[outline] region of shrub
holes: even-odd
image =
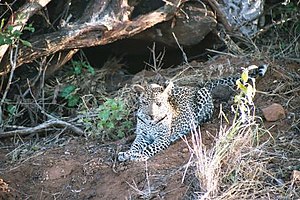
[[[129,119],[130,111],[127,107],[123,100],[117,98],[111,99],[113,98],[107,98],[105,102],[92,112],[85,113],[83,118],[80,119],[80,122],[83,123],[88,137],[101,138],[102,141],[109,140],[115,140],[120,139],[126,136],[126,131],[127,133],[131,129],[133,124]]]
[[[61,91],[60,93],[60,97],[61,97],[67,101],[67,106],[70,107],[74,107],[80,103],[81,101],[80,94],[79,96],[78,91],[80,91],[80,83],[75,81],[74,83],[66,85]],[[89,74],[93,76],[95,75],[95,71],[93,67],[87,62],[83,61],[72,61],[71,63],[72,67],[71,76],[75,75],[74,76],[76,77],[75,80],[79,80],[79,77],[83,77],[88,75]],[[85,71],[86,69],[86,73]]]

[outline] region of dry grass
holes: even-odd
[[[190,163],[187,165],[193,168],[199,185],[198,190],[194,188],[189,198],[194,199],[206,199],[210,200],[233,199],[296,199],[300,197],[299,189],[299,185],[295,184],[291,175],[292,170],[300,170],[300,161],[296,158],[300,153],[300,141],[297,135],[297,131],[291,131],[284,136],[277,138],[273,138],[271,134],[259,123],[261,119],[255,116],[253,105],[250,100],[251,104],[243,102],[237,105],[237,109],[242,105],[246,110],[247,120],[242,119],[242,115],[236,115],[230,125],[222,122],[228,120],[220,110],[221,124],[218,132],[210,135],[214,135],[214,143],[209,146],[204,145],[202,137],[201,131],[194,128],[192,132],[192,138],[190,143],[186,142],[191,153]],[[299,122],[295,121],[294,126],[298,126]],[[266,134],[268,139],[262,139]]]
[[[201,191],[197,191],[199,199],[226,199],[230,197],[227,194],[234,195],[229,191],[234,187],[242,187],[249,180],[253,181],[260,172],[260,170],[258,170],[264,166],[260,163],[259,168],[251,168],[254,167],[252,161],[247,158],[254,156],[250,153],[256,149],[252,148],[255,134],[258,134],[259,129],[257,124],[255,122],[243,124],[239,121],[236,121],[229,127],[222,125],[219,131],[215,137],[215,142],[210,149],[206,146],[203,143],[200,131],[192,131],[192,142],[188,145],[192,156],[194,157],[195,173],[200,185]],[[236,192],[232,199],[240,199],[242,192]]]

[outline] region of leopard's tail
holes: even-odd
[[[205,83],[204,86],[206,88],[211,92],[213,90],[217,87],[221,85],[221,86],[225,86],[232,87],[232,88],[236,85],[236,81],[240,79],[242,77],[238,76],[232,76],[228,77],[220,79],[212,80]],[[252,72],[248,75],[252,78],[264,77],[262,76],[264,76],[267,70],[268,66],[267,64],[263,64],[258,67],[253,65],[248,67],[251,68],[249,69],[254,68]]]

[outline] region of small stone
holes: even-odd
[[[0,178],[0,192],[10,192],[10,190],[8,185],[5,181],[4,183],[4,180]],[[1,194],[0,197],[1,199]]]
[[[273,104],[267,107],[262,109],[263,114],[266,120],[270,122],[274,122],[278,120],[283,119],[286,117],[284,108],[279,104],[275,103],[273,103]]]
[[[184,153],[188,153],[189,151],[189,149],[187,148],[183,148],[182,151]]]

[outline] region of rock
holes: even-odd
[[[216,29],[217,23],[216,17],[213,11],[208,10],[209,7],[205,8],[204,9],[202,4],[197,4],[193,3],[185,3],[181,10],[176,17],[176,21],[168,21],[157,25],[141,33],[134,36],[135,39],[149,41],[153,42],[153,41],[161,43],[173,47],[178,48],[178,45],[175,40],[173,34],[174,33],[181,46],[190,46],[195,45],[201,42],[205,37],[208,33]]]
[[[270,122],[272,122],[282,119],[284,119],[286,115],[285,116],[285,111],[283,107],[280,104],[274,103],[273,104],[267,107],[262,109],[263,114],[266,120]]]
[[[225,15],[229,23],[236,28],[237,28],[245,35],[249,37],[255,36],[259,31],[259,28],[258,23],[260,26],[261,22],[263,27],[263,25],[262,14],[264,10],[264,1],[262,0],[253,1],[233,0],[227,0],[225,1],[224,2],[220,4],[222,12],[224,12]]]
[[[188,153],[189,151],[189,149],[187,148],[183,148],[182,151],[184,153]]]

